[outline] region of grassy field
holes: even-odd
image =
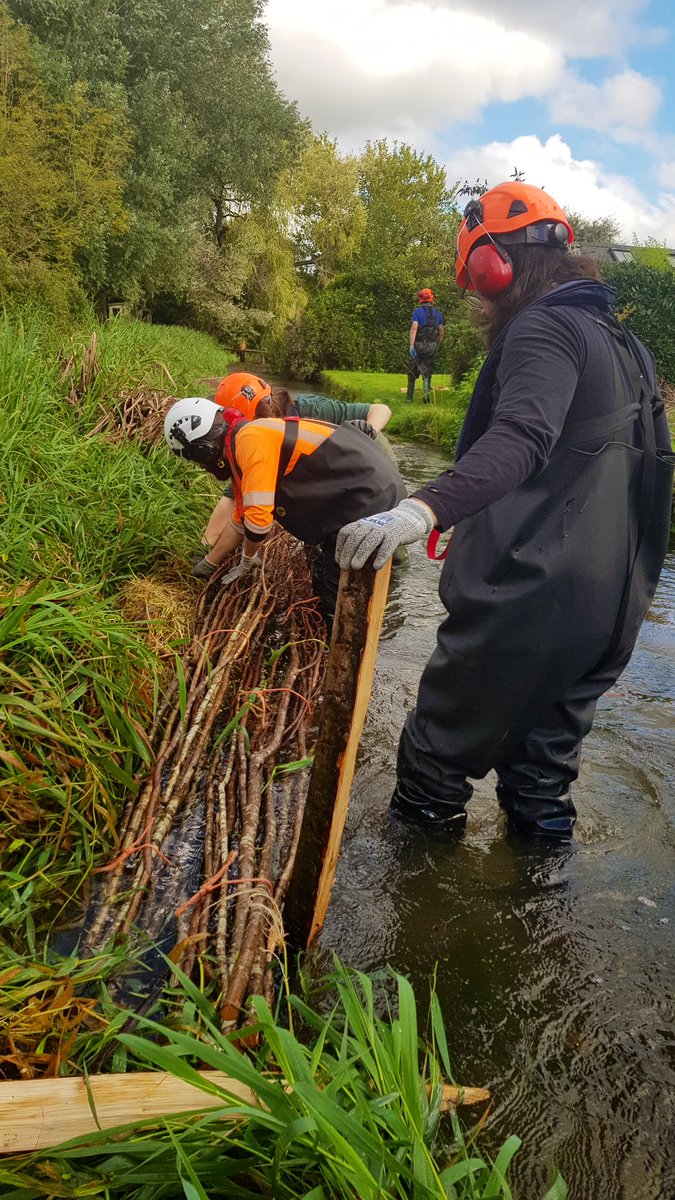
[[[332,393],[343,399],[368,403],[385,402],[392,408],[392,417],[387,427],[387,436],[409,440],[424,440],[432,442],[452,455],[454,451],[477,372],[472,372],[458,385],[453,384],[447,375],[433,376],[434,385],[431,404],[422,403],[422,382],[418,380],[413,404],[406,403],[406,376],[397,374],[335,371],[323,371],[322,380]]]

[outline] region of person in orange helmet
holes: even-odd
[[[437,632],[437,646],[422,675],[416,708],[407,719],[400,742],[392,811],[402,818],[449,836],[465,828],[472,779],[496,771],[498,800],[513,828],[523,835],[568,840],[577,816],[570,789],[578,775],[582,742],[591,729],[597,701],[625,668],[654,593],[668,543],[673,467],[670,437],[651,353],[614,315],[615,290],[603,283],[595,262],[569,252],[575,235],[561,206],[545,191],[520,182],[505,182],[467,203],[456,241],[457,285],[479,298],[489,352],[474,389],[452,466],[391,511],[351,523],[337,536],[340,567],[360,568],[374,551],[377,568],[400,546],[427,537],[432,558],[440,531],[454,531],[440,579],[440,596],[448,614]]]
[[[428,288],[422,288],[418,294],[419,303],[412,313],[409,335],[407,403],[413,402],[416,379],[421,376],[423,383],[423,403],[430,403],[431,395],[431,380],[437,354],[444,337],[445,332],[443,315],[434,303],[435,299],[433,291]]]
[[[383,403],[348,403],[312,393],[301,393],[292,397],[286,388],[272,387],[262,378],[247,372],[234,372],[221,380],[214,395],[214,401],[224,408],[236,407],[246,419],[295,416],[307,419],[317,419],[335,424],[358,423],[373,439],[381,450],[395,463],[393,451],[381,432],[391,416],[391,409]],[[210,518],[202,536],[203,554],[195,555],[195,569],[200,570],[199,563],[230,525],[235,507],[233,484],[230,479]]]

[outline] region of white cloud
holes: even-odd
[[[675,160],[661,162],[659,166],[658,173],[660,183],[665,187],[675,189]]]
[[[524,30],[556,46],[572,57],[614,57],[631,46],[657,44],[667,39],[668,31],[659,27],[646,25],[642,19],[646,5],[645,0],[567,0],[564,6],[556,8],[540,0],[471,0],[470,7],[472,12],[486,16],[514,30]],[[425,0],[429,8],[454,14],[469,7],[467,0]],[[387,6],[393,8],[405,3],[409,0],[386,0]]]
[[[472,119],[489,101],[512,101],[527,96],[546,96],[562,77],[564,65],[562,53],[545,38],[504,27],[504,23],[472,11],[452,12],[443,8],[433,9],[430,0],[410,0],[394,5],[380,0],[269,0],[266,14],[270,34],[272,60],[282,87],[320,130],[324,128],[351,141],[371,136],[412,137],[416,132],[429,135],[454,121]]]
[[[569,145],[556,133],[543,142],[534,135],[519,136],[510,142],[493,142],[481,147],[465,147],[453,154],[446,165],[449,180],[486,178],[491,185],[509,177],[515,167],[522,171],[527,182],[544,188],[563,206],[592,218],[614,216],[620,224],[623,238],[631,242],[634,233],[642,241],[651,236],[665,241],[675,248],[675,195],[664,192],[655,199],[648,200],[628,178],[605,171],[601,164],[591,159],[575,160]],[[672,177],[675,183],[675,162]]]
[[[597,130],[620,142],[642,144],[654,154],[650,128],[662,99],[658,83],[635,70],[623,69],[598,84],[588,83],[566,64],[566,57],[610,56],[646,34],[637,23],[644,0],[570,0],[558,18],[542,0],[431,0],[268,0],[266,12],[274,66],[283,89],[298,101],[302,112],[318,127],[339,136],[352,148],[368,137],[391,136],[433,145],[433,135],[454,123],[476,119],[485,105],[534,97],[548,102],[553,126],[574,125]]]
[[[457,151],[448,162],[449,179],[487,177],[493,182],[510,175],[515,165],[524,171],[528,181],[546,186],[560,201],[590,217],[614,214],[626,238],[653,236],[675,242],[675,166],[675,138],[658,133],[654,123],[663,97],[655,80],[625,66],[625,54],[631,45],[658,41],[664,33],[643,23],[646,0],[568,0],[562,11],[539,0],[268,0],[266,12],[273,64],[282,87],[317,128],[339,138],[344,149],[359,149],[367,138],[398,138],[439,157],[439,146],[449,146],[454,124],[478,119],[487,104],[535,98],[548,108],[551,131],[568,126],[590,129],[618,144],[636,145],[653,158],[664,193],[646,198],[627,176],[609,173],[598,160],[577,160],[558,132],[544,141],[529,135]],[[568,60],[592,56],[617,60],[613,75],[598,83],[586,82]]]
[[[644,132],[652,122],[662,102],[661,90],[653,80],[633,70],[628,69],[606,79],[599,85],[585,82],[572,72],[567,72],[551,96],[550,105],[551,118],[554,123],[573,125],[610,133],[619,141],[635,141],[644,137]]]

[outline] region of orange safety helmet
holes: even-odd
[[[457,237],[456,256],[456,280],[459,288],[477,291],[488,298],[498,295],[511,285],[513,278],[511,262],[506,248],[509,244],[525,243],[555,246],[568,246],[574,241],[574,233],[563,210],[549,194],[534,186],[515,181],[505,181],[467,204]],[[472,268],[468,265],[472,256]]]
[[[215,402],[225,409],[235,407],[246,420],[255,420],[257,406],[260,401],[271,397],[271,387],[262,379],[249,373],[235,372],[225,377],[219,385],[215,395]]]
[[[418,298],[421,303],[433,303],[435,298],[434,294],[432,290],[428,288],[424,288],[418,292]]]

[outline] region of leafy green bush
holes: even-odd
[[[655,358],[659,375],[670,383],[675,383],[675,339],[672,332],[675,327],[675,271],[638,263],[612,263],[603,267],[603,275],[606,281],[617,289],[617,310],[632,331],[643,340]]]

